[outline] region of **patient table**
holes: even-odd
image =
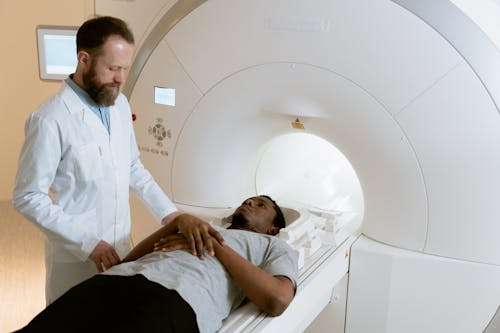
[[[356,222],[357,214],[346,212],[324,212],[303,208],[291,208],[287,207],[283,209],[287,226],[281,230],[278,236],[288,242],[298,252],[299,275],[297,291],[293,301],[282,315],[275,317],[271,317],[262,312],[252,302],[246,302],[227,317],[218,333],[258,332],[303,332],[318,315],[333,299],[333,295],[337,284],[348,272],[350,246],[357,237]],[[200,215],[212,220],[214,224],[224,225],[226,218],[233,210],[208,210],[194,212]]]

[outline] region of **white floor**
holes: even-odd
[[[0,333],[9,332],[20,328],[45,307],[45,297],[44,293],[45,275],[43,235],[39,230],[15,211],[10,201],[0,201]]]

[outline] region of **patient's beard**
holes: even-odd
[[[232,217],[231,226],[230,225],[229,229],[249,229],[250,225],[249,222],[243,214],[239,213],[235,213]]]

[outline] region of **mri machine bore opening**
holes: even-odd
[[[362,189],[357,174],[344,154],[329,142],[315,135],[306,133],[293,133],[279,136],[272,139],[267,143],[256,170],[256,192],[268,194],[275,198],[284,206],[296,206],[324,212],[345,212],[356,214],[361,219],[363,215],[364,204]]]
[[[281,207],[285,216],[286,227],[280,230],[279,237],[287,242],[298,254],[299,277],[298,295],[289,313],[310,311],[311,301],[309,292],[320,287],[322,295],[329,295],[328,287],[313,272],[328,261],[324,258],[336,257],[329,265],[328,278],[333,283],[338,280],[343,268],[347,270],[344,252],[348,245],[345,239],[358,233],[363,216],[364,202],[360,182],[354,169],[344,154],[331,143],[317,135],[301,132],[275,136],[265,143],[255,172],[255,190],[257,194],[267,194],[274,198]],[[245,303],[230,314],[219,333],[252,331],[266,317],[251,303]],[[227,218],[233,212],[230,208],[222,220],[223,225],[228,222]],[[331,255],[343,245],[338,255]],[[328,301],[315,299],[320,303]],[[274,331],[272,324],[268,331]],[[303,309],[305,303],[308,310]]]

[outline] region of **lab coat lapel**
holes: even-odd
[[[107,134],[108,130],[104,126],[101,121],[94,112],[80,100],[80,98],[65,81],[62,86],[60,91],[60,95],[67,107],[70,114],[72,114],[81,112],[82,116],[82,120],[86,125],[90,127],[94,130],[101,131]]]
[[[74,114],[76,112],[82,111],[85,107],[78,96],[69,85],[65,82],[63,82],[63,84],[59,93],[66,106],[68,111],[70,114]]]
[[[95,113],[87,107],[85,105],[83,115],[83,119],[84,123],[93,128],[93,129],[107,134],[107,130]]]
[[[70,113],[75,114],[73,113],[82,111],[82,121],[94,130],[101,131],[107,134],[107,130],[104,126],[101,121],[92,110],[91,110],[83,103],[75,92],[64,82],[60,92],[62,98]]]

